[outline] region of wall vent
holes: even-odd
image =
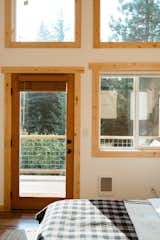
[[[99,178],[99,193],[100,197],[102,195],[108,195],[108,193],[112,193],[112,179],[111,177],[101,176]]]

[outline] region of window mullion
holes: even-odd
[[[135,91],[134,98],[134,126],[133,130],[134,142],[134,147],[137,148],[139,144],[139,77],[134,77],[134,93]]]

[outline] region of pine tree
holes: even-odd
[[[58,15],[57,21],[52,25],[52,32],[53,38],[55,42],[63,42],[65,41],[65,37],[68,30],[69,29],[65,27],[65,23],[63,13],[61,9]]]
[[[65,32],[66,30],[64,26],[64,20],[63,18],[59,18],[56,23],[54,27],[53,28],[54,41],[59,42],[63,42],[65,37]]]
[[[31,93],[26,93],[25,100],[25,120],[23,124],[22,128],[26,130],[27,133],[32,134],[36,134],[34,133],[41,134],[65,134],[65,97],[64,93],[48,92],[29,92]]]
[[[65,41],[65,37],[66,33],[68,30],[69,29],[65,27],[65,23],[62,11],[60,11],[57,21],[53,24],[52,25],[48,25],[46,26],[42,21],[38,32],[37,41],[50,42],[63,42]]]
[[[127,2],[124,0],[119,0],[119,5],[118,10],[120,13],[120,17],[116,20],[112,15],[110,23],[110,27],[112,31],[112,41],[135,42],[153,42],[160,41],[160,1],[158,0],[131,0]]]
[[[37,41],[44,42],[52,41],[52,36],[47,27],[43,22],[44,21],[42,21],[38,32]]]

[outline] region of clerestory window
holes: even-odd
[[[94,0],[94,47],[127,47],[125,48],[134,47],[138,47],[140,48],[145,47],[160,47],[160,21],[159,17],[160,13],[160,0]]]
[[[81,23],[81,0],[29,0],[6,0],[6,46],[9,47],[80,47]]]

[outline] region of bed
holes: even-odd
[[[100,239],[119,240],[160,240],[160,199],[156,199],[123,201],[117,200],[89,200],[85,199],[69,200],[61,200],[48,205],[46,208],[36,214],[36,219],[39,220],[40,224],[36,238],[36,240],[59,240],[63,239],[67,240],[71,239],[82,240]]]

